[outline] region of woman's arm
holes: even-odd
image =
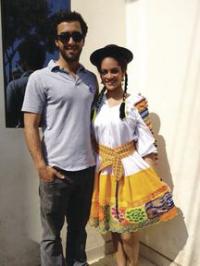
[[[145,161],[147,163],[153,168],[155,169],[156,168],[157,154],[153,153],[152,153],[150,154],[149,154],[143,157],[143,158]]]

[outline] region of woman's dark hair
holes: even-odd
[[[120,118],[123,120],[125,117],[125,102],[127,94],[128,82],[128,76],[126,72],[125,74],[125,78],[123,97],[123,101],[120,106]]]
[[[60,23],[65,22],[69,22],[78,21],[80,23],[81,27],[82,33],[84,37],[84,39],[86,35],[88,30],[88,27],[86,23],[82,17],[78,12],[74,11],[73,11],[63,10],[65,11],[60,11],[57,13],[55,15],[53,19],[54,21],[53,25],[54,35],[55,37],[57,34],[57,27]]]

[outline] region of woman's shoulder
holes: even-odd
[[[135,108],[137,109],[139,113],[145,110],[146,109],[148,109],[148,103],[146,97],[140,93],[137,93],[133,94],[129,94],[127,98],[126,102],[129,108]]]
[[[141,105],[141,103],[147,102],[146,97],[142,94],[139,92],[138,93],[130,94],[128,95],[127,99],[127,103],[132,104],[132,105],[138,107],[136,106]]]
[[[150,129],[152,129],[152,125],[149,113],[148,106],[148,102],[145,96],[140,93],[135,93],[137,94],[132,94],[127,98],[127,102],[128,108],[134,108],[140,115],[146,124]]]

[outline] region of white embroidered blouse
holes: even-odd
[[[97,143],[113,148],[120,146],[133,140],[136,144],[136,151],[131,155],[127,157],[122,159],[122,161],[125,171],[125,175],[129,175],[136,171],[149,167],[148,164],[141,158],[149,154],[158,152],[154,144],[155,140],[150,130],[144,122],[134,105],[138,98],[138,96],[134,96],[130,95],[126,100],[125,111],[126,115],[125,119],[121,120],[119,116],[119,110],[120,104],[112,107],[109,106],[107,101],[106,96],[103,97],[100,109],[96,116],[93,126],[94,128],[94,132]],[[99,158],[97,158],[97,168],[99,163]],[[106,170],[110,172],[111,168]]]

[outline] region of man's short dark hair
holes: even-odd
[[[84,39],[86,35],[88,30],[88,27],[86,23],[82,17],[78,12],[74,11],[65,10],[63,11],[59,11],[54,17],[54,31],[55,37],[57,34],[57,27],[60,23],[65,22],[69,22],[78,21],[80,23],[81,29],[84,37]]]

